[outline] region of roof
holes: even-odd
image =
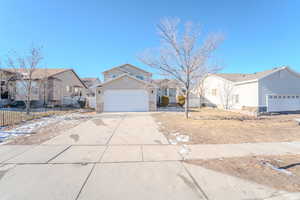
[[[97,84],[101,83],[100,79],[95,77],[90,77],[88,78],[81,78],[81,79],[85,84],[86,86],[90,88],[95,88],[93,87],[97,85]]]
[[[151,75],[151,73],[142,69],[130,64],[122,64],[122,65],[114,67],[103,72],[101,73],[105,73],[118,68],[121,68],[127,65],[138,70],[142,71],[143,72]]]
[[[273,68],[273,69],[260,72],[258,72],[250,74],[246,74],[230,73],[222,73],[212,74],[223,78],[230,81],[235,82],[241,82],[246,81],[257,80],[269,75],[272,73],[285,69],[287,69],[291,71],[288,67],[282,67],[278,68]]]
[[[32,75],[32,79],[42,79],[46,77],[50,77],[66,71],[72,70],[73,71],[72,69],[60,68],[36,68],[33,73]],[[26,73],[26,69],[20,68],[15,69],[7,68],[3,70],[5,70],[9,71],[13,73]]]
[[[137,81],[142,83],[146,85],[151,85],[156,87],[157,86],[153,84],[153,83],[142,80],[128,74],[123,74],[113,79],[111,79],[102,83],[97,85],[97,86],[101,87],[102,86],[110,83],[117,80],[122,78],[125,77],[125,76]]]
[[[170,79],[164,78],[166,79],[155,79],[151,81],[158,86],[163,87],[163,86],[167,87],[165,86],[170,87],[176,87],[181,85],[180,82],[175,79]]]
[[[87,78],[82,78],[81,77],[82,81],[86,82],[90,82],[101,81],[97,78],[93,77],[89,77]]]
[[[36,68],[33,73],[32,75],[32,79],[42,79],[51,77],[67,71],[72,71],[74,74],[79,80],[86,89],[87,87],[84,83],[79,77],[73,69],[63,68]],[[18,68],[14,69],[10,68],[5,68],[4,70],[14,73],[26,73],[27,70],[23,68]]]

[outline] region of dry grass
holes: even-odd
[[[9,142],[6,144],[13,145],[29,145],[40,144],[57,136],[65,132],[65,131],[73,128],[90,119],[88,118],[79,118],[79,119],[67,121],[61,121],[57,123],[53,123],[41,128],[36,131],[36,133],[28,135],[21,135],[15,138],[14,138]],[[91,115],[91,116],[95,113],[91,112],[86,112],[88,113],[81,113],[84,115]]]
[[[69,112],[73,112],[75,111],[52,110],[41,112],[32,112],[28,115],[27,116],[26,112],[17,111],[13,111],[1,110],[0,113],[0,126],[10,126],[15,125],[22,122],[49,116],[54,115],[60,115],[65,114]]]
[[[292,173],[292,175],[288,175],[284,173],[277,171],[267,166],[261,164],[262,160],[268,162],[277,167],[282,167],[297,163],[299,164],[300,160],[300,155],[291,155],[287,156],[250,157],[234,158],[218,159],[208,160],[186,161],[189,163],[197,165],[223,173],[233,176],[248,180],[277,189],[282,190],[293,192],[300,192],[300,165],[296,165],[286,170]]]
[[[161,123],[161,130],[168,138],[172,139],[172,133],[177,132],[190,136],[191,140],[189,143],[194,144],[223,144],[234,143],[257,142],[268,142],[291,141],[295,141],[300,140],[300,127],[294,119],[296,118],[300,118],[300,114],[288,115],[267,116],[259,117],[258,118],[232,112],[209,108],[204,108],[200,110],[194,110],[191,114],[190,120],[185,119],[183,113],[157,113],[153,114],[156,121]]]

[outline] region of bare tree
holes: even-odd
[[[39,65],[43,58],[41,52],[41,47],[32,47],[26,56],[20,56],[16,53],[15,52],[8,56],[7,61],[8,66],[11,67],[14,71],[16,75],[15,80],[16,78],[17,95],[24,101],[26,108],[26,113],[29,114],[30,112],[30,104],[32,99],[32,95],[36,92],[38,91],[38,85],[37,85],[35,80],[34,79],[34,73],[39,66]]]
[[[204,78],[199,78],[191,92],[195,94],[198,98],[199,96],[199,108],[201,108],[203,103],[204,103],[206,89],[207,89],[205,84],[204,83]]]
[[[186,119],[188,118],[189,104],[189,96],[192,86],[196,84],[198,80],[204,77],[208,73],[215,70],[210,67],[208,63],[212,54],[216,49],[223,38],[220,34],[211,34],[201,44],[200,37],[201,35],[197,27],[196,27],[190,22],[185,23],[185,27],[183,33],[180,33],[179,26],[180,21],[178,18],[174,19],[169,19],[167,18],[162,20],[157,27],[161,41],[161,46],[159,52],[151,52],[147,51],[138,58],[145,64],[153,68],[157,69],[165,75],[172,77],[181,83],[185,90],[186,101],[185,112]]]
[[[224,82],[224,83],[220,85],[220,95],[219,93],[220,99],[224,109],[230,109],[233,104],[234,85],[231,83],[227,81]]]
[[[43,104],[44,108],[47,104],[48,102],[48,95],[49,89],[48,91],[49,79],[48,72],[47,68],[43,68],[45,69],[42,72],[42,76],[40,82],[40,88],[42,91],[41,95],[42,94]]]

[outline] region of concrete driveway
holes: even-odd
[[[91,120],[87,121],[40,145],[0,145],[0,200],[51,200],[55,199],[70,200],[90,200],[94,199],[109,200],[121,199],[170,200],[222,199],[299,199],[298,194],[291,194],[284,191],[277,191],[271,188],[226,175],[194,165],[183,162],[184,157],[180,154],[181,146],[170,145],[149,113],[108,113],[94,116]],[[200,146],[201,152],[208,151],[202,156],[211,155],[211,150]]]

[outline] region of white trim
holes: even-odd
[[[143,80],[141,80],[135,77],[128,74],[123,74],[113,79],[111,79],[98,85],[97,86],[97,87],[100,86],[106,85],[112,82],[122,78],[126,76],[132,79],[142,83],[143,84],[153,86],[155,88],[157,88],[157,86],[149,82],[147,82]]]
[[[131,64],[122,64],[124,65],[117,66],[107,70],[103,71],[102,74],[104,74],[115,69],[120,68],[127,65],[138,70],[148,74],[151,75],[153,74],[151,73],[146,71]]]

